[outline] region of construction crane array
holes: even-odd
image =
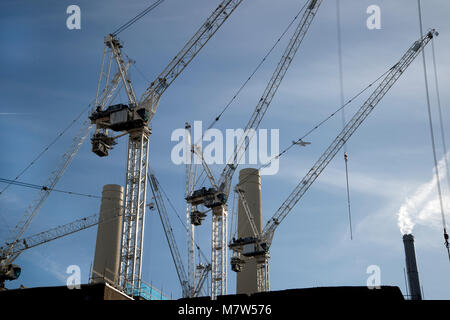
[[[204,169],[207,175],[212,187],[208,189],[202,188],[194,191],[186,197],[187,202],[192,205],[192,209],[191,213],[193,221],[201,221],[205,214],[197,209],[200,204],[212,210],[212,230],[211,257],[212,271],[211,298],[215,299],[217,296],[227,294],[227,215],[228,211],[226,203],[229,195],[232,178],[239,164],[241,158],[247,149],[252,136],[248,136],[251,130],[250,129],[256,130],[259,126],[292,62],[323,0],[311,0],[305,3],[302,12],[302,16],[295,31],[288,44],[265,90],[249,120],[244,130],[245,133],[240,139],[234,151],[232,158],[228,160],[226,165],[222,172],[219,182],[216,184],[215,180],[209,169]],[[201,156],[203,167],[207,166],[202,156]],[[194,145],[191,152],[198,153]]]
[[[100,71],[94,108],[79,132],[33,203],[11,233],[4,246],[0,248],[0,287],[4,287],[4,281],[16,279],[20,274],[20,267],[12,263],[25,250],[91,227],[101,222],[96,214],[25,238],[21,238],[35,216],[85,140],[94,124],[95,132],[91,139],[92,151],[101,157],[107,156],[120,137],[128,135],[128,145],[124,203],[121,213],[122,223],[119,275],[118,286],[127,294],[138,292],[141,286],[141,279],[147,184],[149,182],[181,286],[183,297],[197,297],[202,290],[209,273],[211,273],[211,299],[227,293],[227,248],[232,249],[231,269],[239,273],[247,259],[255,259],[257,267],[257,281],[258,291],[269,291],[269,253],[275,232],[278,227],[345,144],[433,37],[439,34],[433,29],[416,41],[390,70],[378,86],[296,187],[268,222],[261,234],[257,229],[244,194],[239,185],[235,188],[250,224],[253,235],[244,239],[234,239],[228,244],[227,237],[228,202],[233,176],[252,139],[251,135],[258,128],[308,31],[323,0],[308,0],[302,10],[302,17],[257,105],[244,129],[245,134],[239,140],[232,156],[221,173],[220,178],[216,179],[206,163],[201,150],[190,141],[190,126],[186,124],[189,138],[187,142],[190,151],[186,169],[186,183],[188,262],[187,274],[182,261],[157,179],[148,169],[149,138],[151,131],[149,125],[157,110],[161,96],[188,65],[240,4],[244,0],[223,0],[182,49],[156,78],[138,100],[128,73],[132,61],[123,53],[123,46],[116,33],[105,36],[105,46]],[[202,224],[207,211],[201,212],[198,206],[205,206],[212,214],[211,265],[195,264],[194,249],[194,227]],[[194,156],[199,158],[211,187],[196,189],[195,173],[192,165]],[[122,88],[126,91],[128,104],[112,104]],[[113,63],[118,71],[112,76]],[[119,132],[115,137],[111,132]],[[447,248],[448,236],[445,232]]]
[[[156,112],[161,96],[170,85],[181,73],[209,40],[242,2],[242,0],[223,0],[184,47],[150,85],[148,89],[142,94],[141,99],[137,101],[132,85],[124,66],[124,60],[122,56],[122,43],[113,35],[108,35],[105,39],[105,46],[110,50],[117,65],[128,100],[128,105],[121,104],[110,106],[105,110],[100,108],[90,115],[91,121],[96,124],[96,134],[92,140],[94,152],[100,156],[106,156],[118,137],[125,135],[129,135],[123,220],[119,277],[119,286],[127,293],[134,292],[140,288],[145,216],[145,207],[147,179],[149,138],[151,131],[148,125]],[[108,130],[123,132],[116,137],[111,137]]]
[[[159,215],[172,257],[180,283],[182,290],[182,295],[184,298],[189,297],[196,297],[200,292],[210,269],[210,264],[208,264],[203,268],[199,268],[198,285],[197,287],[191,287],[184,266],[170,221],[168,213],[164,202],[159,183],[153,172],[150,172],[148,177],[153,195],[157,211]]]
[[[242,239],[235,239],[230,244],[230,248],[237,253],[235,260],[231,262],[237,264],[232,268],[238,270],[241,268],[240,264],[244,263],[246,258],[255,258],[257,265],[257,275],[258,291],[269,291],[268,270],[269,251],[276,230],[280,224],[288,215],[310,187],[348,140],[373,110],[376,106],[425,47],[433,37],[439,34],[433,29],[414,43],[406,52],[397,63],[393,66],[379,85],[337,136],[306,175],[295,188],[268,222],[264,228],[261,236],[255,231],[253,237]],[[248,206],[243,205],[247,217],[251,217]],[[246,196],[237,189],[241,198]],[[250,224],[254,223],[251,218],[249,220]],[[257,230],[255,226],[251,229]]]
[[[0,257],[0,278],[4,275],[4,271],[11,269],[11,264],[18,256],[23,251],[15,247],[20,245],[20,239],[29,226],[31,222],[43,205],[77,153],[93,126],[89,120],[83,122],[79,131],[53,171],[48,178],[44,188],[41,189],[36,197],[28,207],[25,213],[10,234],[6,242],[2,248],[2,253]],[[112,78],[108,80],[102,88],[99,83],[96,96],[96,105],[103,109],[113,98],[114,93],[120,90],[120,76],[117,72]],[[129,68],[131,61],[128,61],[125,66],[125,71]]]
[[[14,247],[6,246],[0,248],[0,258],[8,257],[8,264],[1,267],[0,280],[0,288],[3,288],[5,280],[14,280],[19,277],[21,270],[20,266],[13,264],[14,260],[24,251],[52,241],[69,235],[89,228],[99,224],[110,222],[112,220],[120,217],[120,214],[111,218],[100,220],[99,218],[99,214],[94,214],[90,216],[78,219],[74,221],[30,236],[16,240]]]
[[[4,286],[4,280],[14,280],[19,276],[14,274],[20,272],[20,267],[11,263],[16,259],[18,255],[24,251],[52,241],[106,222],[119,218],[122,213],[113,217],[99,221],[99,214],[94,214],[60,226],[17,240],[13,249],[9,251],[10,261],[9,267],[5,269],[4,277],[0,277],[0,288]],[[150,185],[153,193],[155,202],[169,246],[180,281],[183,292],[183,297],[196,297],[201,291],[205,281],[211,268],[210,264],[202,265],[198,265],[198,285],[194,288],[188,288],[188,283],[181,258],[167,211],[163,199],[160,189],[159,183],[153,173],[150,173],[149,178]],[[0,250],[0,257],[6,255],[7,249],[2,247]],[[115,211],[120,210],[118,207]]]

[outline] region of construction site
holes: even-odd
[[[47,299],[69,301],[135,300],[144,301],[177,301],[179,315],[195,314],[194,306],[222,302],[221,315],[249,315],[252,310],[235,310],[225,304],[256,305],[264,301],[266,309],[252,311],[269,316],[271,300],[293,303],[334,300],[395,302],[409,300],[450,300],[450,249],[447,221],[450,204],[450,177],[447,147],[450,94],[445,88],[449,85],[450,2],[445,1],[285,0],[281,1],[209,0],[103,1],[39,5],[32,2],[23,7],[9,0],[0,5],[4,35],[2,86],[5,92],[0,114],[2,155],[0,181],[0,301]]]

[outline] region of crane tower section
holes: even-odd
[[[250,139],[253,138],[249,135],[250,129],[256,130],[259,126],[293,60],[316,15],[323,0],[310,0],[305,5],[301,11],[302,15],[297,27],[286,48],[262,96],[258,101],[257,105],[250,118],[245,128],[246,133],[240,139],[231,158],[223,170],[219,182],[216,184],[211,174],[205,168],[205,171],[211,183],[211,187],[207,189],[204,187],[194,191],[186,197],[186,201],[194,207],[202,205],[212,210],[212,259],[211,298],[214,299],[218,296],[226,294],[226,290],[227,272],[226,268],[227,240],[227,201],[229,196],[232,178],[242,156],[248,148]]]
[[[237,253],[237,257],[251,258],[255,258],[258,265],[258,291],[267,291],[269,287],[269,279],[268,268],[269,250],[276,230],[280,224],[287,216],[327,166],[374,109],[415,59],[430,41],[439,34],[433,29],[426,34],[422,36],[419,40],[415,41],[401,58],[387,73],[385,77],[378,86],[345,126],[305,176],[295,188],[268,222],[263,230],[262,235],[246,239],[238,239],[230,243],[230,248]]]
[[[240,4],[244,0],[223,0],[194,35],[168,65],[149,86],[138,101],[127,73],[127,66],[122,55],[122,44],[112,33],[105,38],[105,50],[99,82],[99,87],[103,78],[109,79],[109,75],[112,61],[116,63],[119,74],[128,99],[128,104],[120,104],[112,105],[105,109],[100,106],[89,117],[96,126],[96,131],[91,140],[92,144],[92,151],[101,157],[108,156],[110,150],[118,138],[125,135],[129,135],[126,179],[123,215],[121,254],[119,272],[119,285],[126,294],[138,296],[141,282],[142,247],[144,231],[145,213],[145,204],[148,163],[149,137],[152,131],[147,127],[155,113],[162,95],[170,85],[188,65]],[[104,66],[105,56],[109,52],[109,62]],[[121,132],[116,137],[111,136],[110,131]]]

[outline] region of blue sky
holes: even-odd
[[[397,223],[397,212],[407,198],[432,178],[433,163],[427,117],[422,61],[417,59],[351,139],[348,143],[354,238],[350,241],[346,203],[345,174],[342,155],[338,155],[278,229],[271,250],[270,278],[272,290],[318,286],[366,285],[368,265],[380,265],[382,284],[399,286],[404,291],[404,258],[401,236]],[[0,40],[2,44],[0,83],[2,95],[0,113],[18,113],[0,116],[1,178],[13,178],[65,127],[94,99],[103,49],[103,38],[152,2],[148,1],[37,1],[5,0],[0,3]],[[198,119],[209,124],[253,70],[303,4],[304,0],[260,1],[244,2],[164,95],[152,124],[150,151],[151,166],[182,217],[184,213],[184,167],[171,163],[170,153],[174,143],[170,141],[172,131]],[[336,0],[325,0],[260,127],[280,130],[280,144],[282,149],[337,108],[340,102],[336,23]],[[344,79],[346,98],[354,95],[393,65],[419,36],[416,0],[341,0]],[[166,0],[163,4],[121,34],[125,50],[148,80],[153,80],[193,34],[219,2],[208,0],[185,1]],[[95,246],[96,228],[25,251],[16,262],[23,267],[20,280],[6,284],[9,288],[60,285],[65,283],[67,266],[76,264],[81,267],[83,282],[87,282]],[[281,161],[278,175],[262,177],[263,221],[268,220],[333,139],[342,125],[339,116],[309,137],[310,147],[299,149],[293,148]],[[99,158],[91,152],[89,141],[85,143],[58,184],[57,188],[99,195],[104,184],[124,184],[127,139],[123,138],[107,158]],[[444,249],[441,226],[432,219],[423,219],[414,229],[420,275],[426,298],[450,299],[449,262]],[[147,214],[142,278],[174,297],[179,297],[180,289],[158,216],[152,211]],[[441,33],[435,43],[445,124],[449,123],[450,93],[445,89],[450,82],[448,50],[450,41],[449,2],[444,0],[423,1],[424,29],[435,28]],[[30,235],[98,212],[99,200],[52,193],[25,234]],[[220,130],[244,127],[276,65],[290,36],[284,39],[217,125]],[[12,186],[0,198],[1,215],[0,238],[2,243],[37,193],[33,190]],[[78,123],[21,177],[22,181],[43,185],[82,123]],[[66,25],[66,8],[72,4],[80,5],[82,18],[80,30],[67,30]],[[373,4],[380,5],[382,29],[368,30],[366,8]],[[210,219],[198,231],[203,251],[209,253]],[[176,216],[172,214],[171,219],[180,246],[185,257],[185,234]],[[140,95],[149,83],[133,68],[131,74],[135,91]],[[431,99],[437,134],[437,110],[434,84],[430,82]],[[433,81],[431,47],[426,50],[429,78]],[[348,118],[361,104],[367,95],[354,102],[346,112]],[[234,275],[230,270],[228,287],[231,294],[235,289]],[[450,200],[446,181],[443,185],[446,200]],[[442,157],[442,147],[438,138],[438,158]],[[222,166],[211,167],[218,174]]]

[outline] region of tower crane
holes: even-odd
[[[223,0],[184,47],[150,85],[141,96],[140,100],[137,100],[131,82],[125,69],[122,54],[122,44],[112,33],[105,38],[105,49],[109,48],[117,65],[128,99],[128,105],[121,104],[109,106],[106,110],[99,109],[92,113],[90,117],[91,121],[96,124],[96,133],[92,138],[93,151],[100,156],[106,156],[118,137],[128,135],[128,149],[121,248],[119,274],[119,286],[126,292],[133,292],[140,287],[144,227],[149,138],[151,131],[148,126],[155,113],[162,95],[165,91],[187,66],[209,40],[242,2],[244,0]],[[117,137],[110,136],[109,130],[121,132]]]
[[[108,222],[119,217],[121,213],[114,217],[102,220],[99,220],[99,214],[94,214],[90,216],[78,219],[77,220],[18,240],[13,249],[8,252],[10,257],[8,266],[4,269],[0,278],[0,288],[4,287],[4,280],[16,280],[19,276],[22,269],[18,266],[11,263],[24,251],[35,247],[86,229],[102,223]],[[199,273],[198,277],[199,281],[197,286],[191,290],[186,287],[187,283],[186,276],[184,269],[175,240],[170,222],[159,187],[159,183],[154,175],[150,173],[149,181],[150,181],[156,204],[161,220],[177,270],[183,289],[183,297],[196,297],[200,292],[210,270],[210,264],[203,265],[199,265],[198,269]],[[0,247],[0,257],[5,256],[8,248]]]
[[[15,280],[20,276],[21,270],[20,266],[13,264],[14,260],[24,251],[49,242],[89,228],[102,223],[108,222],[119,217],[121,215],[103,220],[99,220],[99,214],[93,214],[93,215],[86,217],[77,220],[27,237],[16,240],[14,247],[6,246],[0,248],[0,259],[7,259],[8,263],[1,266],[0,281],[0,288],[4,288],[4,280]]]
[[[187,250],[188,253],[187,270],[188,281],[190,289],[195,291],[195,288],[202,284],[198,281],[204,269],[201,265],[196,265],[195,258],[195,230],[194,226],[201,224],[206,215],[205,213],[199,213],[195,215],[191,214],[192,210],[192,205],[187,202],[186,205],[186,228]],[[189,196],[194,190],[196,182],[193,180],[197,175],[197,167],[194,166],[196,150],[199,151],[191,142],[191,125],[186,122],[185,125],[185,150],[190,150],[186,153],[185,166],[186,188],[185,197]],[[209,272],[211,269],[211,264],[208,264]]]
[[[309,0],[305,4],[301,18],[295,31],[263,94],[249,120],[244,130],[244,134],[239,140],[235,148],[232,158],[228,160],[227,164],[221,174],[220,179],[216,185],[214,178],[209,170],[205,170],[212,186],[209,190],[204,187],[194,191],[186,197],[186,201],[192,205],[193,209],[191,213],[194,221],[201,221],[202,216],[195,216],[204,214],[197,209],[197,206],[202,205],[212,210],[212,234],[211,255],[212,271],[211,298],[214,299],[219,295],[226,295],[227,275],[227,200],[229,195],[232,178],[236,170],[243,155],[247,149],[251,138],[250,131],[258,128],[278,89],[313,20],[323,0]]]
[[[25,213],[19,222],[15,227],[2,247],[0,259],[0,279],[8,278],[5,273],[13,268],[12,263],[22,251],[21,238],[24,233],[58,182],[85,140],[93,126],[89,120],[85,120],[72,142],[47,180],[45,187],[41,189],[36,197],[28,207]],[[114,99],[114,93],[120,90],[120,74],[116,73],[112,78],[109,72],[107,77],[103,83],[99,83],[96,96],[95,103],[101,109]],[[133,62],[130,59],[124,65],[125,72]],[[15,266],[16,269],[20,267]]]
[[[254,236],[243,239],[236,239],[230,243],[230,248],[244,258],[255,258],[257,265],[257,275],[258,291],[269,291],[268,268],[269,251],[276,229],[301,199],[306,192],[348,140],[386,94],[433,37],[439,34],[433,29],[413,43],[413,44],[393,67],[389,71],[379,85],[346,125],[300,182],[291,193],[267,223],[261,235],[255,234]],[[244,206],[247,216],[250,216],[248,206]],[[237,270],[241,267],[237,265],[232,268]],[[239,193],[240,197],[245,197],[243,193]],[[250,218],[249,220],[250,224],[254,223]],[[234,263],[240,262],[237,258]]]
[[[182,295],[184,298],[189,297],[195,297],[199,294],[210,269],[210,264],[202,265],[198,268],[199,272],[198,279],[198,283],[197,287],[192,288],[188,280],[186,273],[171,225],[168,213],[161,192],[159,183],[154,174],[155,173],[150,172],[148,177],[156,206],[164,231],[175,266],[176,270],[182,289]]]

